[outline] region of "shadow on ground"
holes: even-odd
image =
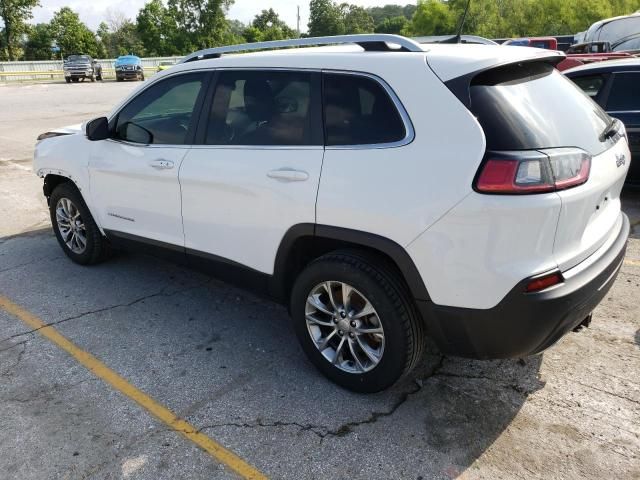
[[[49,228],[0,240],[0,293],[21,303],[140,388],[235,451],[244,452],[257,467],[265,466],[268,474],[280,478],[314,478],[314,471],[339,478],[348,470],[353,478],[368,478],[378,472],[381,478],[455,478],[473,463],[510,424],[530,394],[544,385],[538,379],[541,355],[521,360],[475,361],[441,356],[432,348],[414,373],[387,391],[373,395],[357,395],[332,385],[309,364],[297,343],[284,308],[190,270],[144,255],[120,253],[108,262],[91,268],[77,266],[65,258]],[[2,348],[29,336],[26,329],[0,341]],[[14,391],[29,385],[29,368],[14,373],[25,377],[14,386]],[[39,415],[54,405],[37,405],[34,411],[24,408],[22,415]],[[67,292],[58,304],[55,299],[59,292]],[[268,470],[275,463],[283,470]],[[356,442],[364,448],[351,449]],[[86,418],[87,425],[99,425]]]

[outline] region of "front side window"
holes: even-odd
[[[360,75],[324,73],[323,77],[324,107],[326,138],[327,146],[367,145],[391,143],[403,140],[406,135],[404,123],[393,101],[380,83],[372,78]]]
[[[143,91],[121,110],[117,118],[115,129],[114,138],[136,143],[149,144],[181,145],[185,143],[189,131],[196,102],[204,81],[205,73],[193,73],[173,76],[154,85]]]
[[[218,76],[207,129],[205,143],[209,145],[246,145],[291,146],[319,144],[313,131],[319,120],[319,114],[314,107],[314,73],[289,71],[221,71]],[[318,119],[314,121],[316,114]]]
[[[615,74],[608,97],[606,111],[640,111],[640,72],[625,72]]]
[[[589,75],[591,76],[571,77],[571,80],[583,90],[588,96],[592,98],[596,97],[602,88],[604,84],[604,77],[601,75]]]

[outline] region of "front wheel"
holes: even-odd
[[[109,247],[107,239],[103,237],[79,191],[72,183],[67,182],[59,185],[55,188],[49,199],[49,206],[52,225],[57,239],[64,252],[70,259],[79,264],[86,265],[98,263],[107,257],[109,252]]]
[[[332,381],[350,390],[361,392],[377,392],[390,386],[413,368],[421,357],[424,343],[423,326],[409,295],[397,275],[373,257],[357,252],[336,252],[322,257],[314,261],[300,274],[293,288],[291,302],[291,313],[296,334],[305,352],[313,364]]]

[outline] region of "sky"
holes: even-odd
[[[88,25],[91,29],[96,30],[100,22],[104,20],[108,8],[121,12],[131,19],[135,19],[138,11],[148,0],[40,0],[41,6],[33,10],[34,17],[31,23],[48,22],[52,17],[54,12],[65,6],[69,6],[80,15],[81,20]],[[254,16],[264,9],[273,8],[283,20],[287,22],[292,28],[296,28],[296,6],[300,5],[301,18],[300,29],[306,32],[309,12],[309,0],[271,0],[267,1],[255,0],[235,0],[234,5],[230,8],[228,16],[231,19],[236,19],[246,23],[250,22]],[[349,0],[350,3],[362,6],[380,6],[391,3],[397,3],[401,4],[414,3],[409,0]]]

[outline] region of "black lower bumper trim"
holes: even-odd
[[[541,352],[552,345],[583,321],[603,299],[613,284],[624,259],[630,227],[628,217],[622,213],[622,227],[616,239],[607,251],[595,261],[584,260],[591,263],[586,268],[582,263],[564,273],[565,283],[538,293],[525,293],[526,279],[513,288],[497,306],[486,310],[441,306],[428,301],[417,301],[418,307],[427,325],[429,333],[443,353],[481,359],[521,357]]]

